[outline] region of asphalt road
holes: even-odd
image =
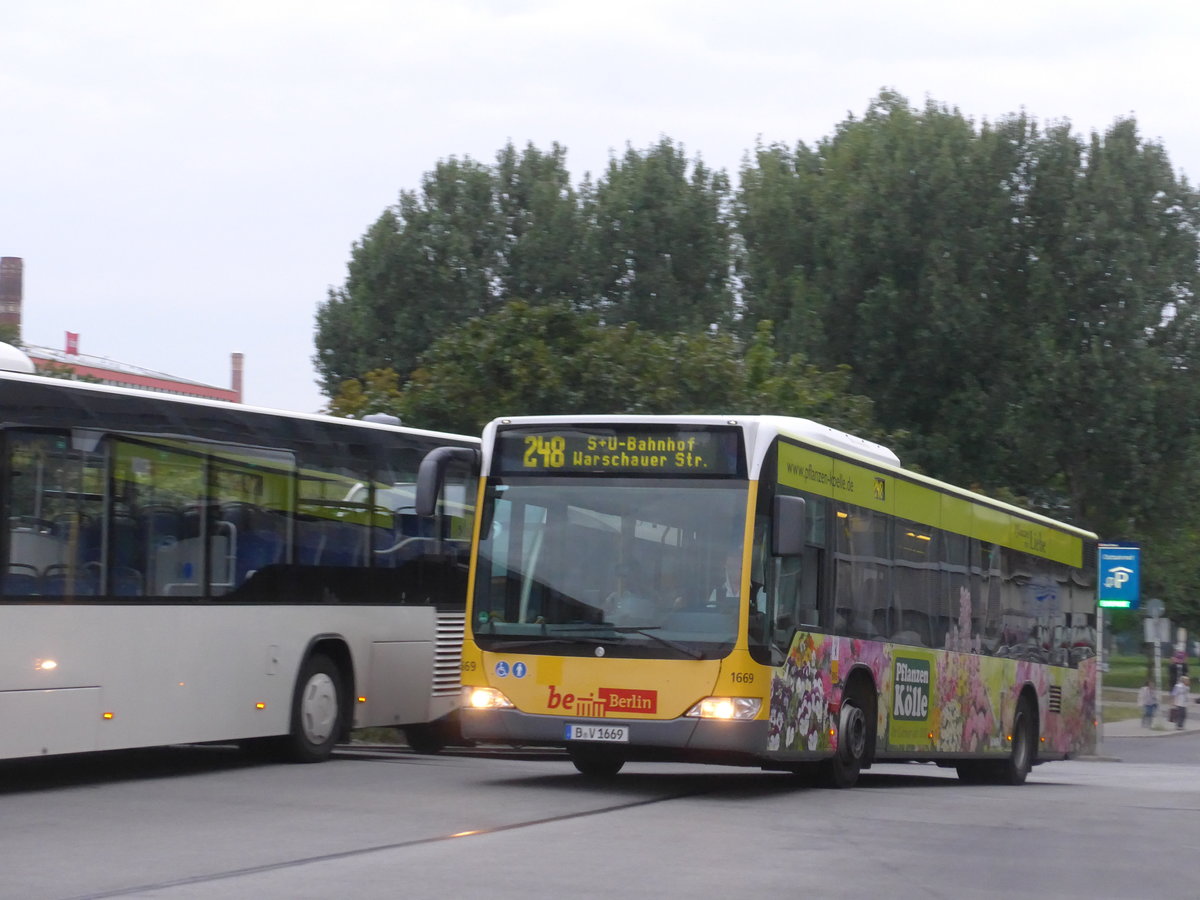
[[[1111,739],[1104,751],[1120,761],[1068,761],[1039,766],[1023,788],[972,786],[929,764],[876,766],[850,791],[806,787],[789,776],[748,769],[635,763],[609,782],[584,780],[563,758],[355,751],[318,766],[293,766],[250,763],[231,748],[183,748],[0,765],[0,898],[444,898],[737,897],[1053,898],[1196,897],[1194,832],[1200,801],[1200,736],[1183,735],[1154,739]]]

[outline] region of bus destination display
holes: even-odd
[[[548,430],[515,428],[500,431],[497,438],[499,474],[551,473],[556,474],[635,474],[733,476],[743,475],[745,471],[741,449],[740,431],[736,428],[720,429],[680,428],[676,429],[596,428],[581,427]]]

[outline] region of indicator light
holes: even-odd
[[[39,659],[35,661],[35,669],[46,671],[50,671],[56,669],[58,665],[57,661],[53,659]]]
[[[102,712],[102,718],[106,720],[112,720],[114,717],[114,713],[110,712]]]
[[[254,707],[258,710],[265,710],[266,706],[266,702],[257,702]]]

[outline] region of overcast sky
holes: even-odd
[[[1133,114],[1144,138],[1162,142],[1175,166],[1194,184],[1200,174],[1200,123],[1196,63],[1200,7],[1189,2],[1048,0],[814,3],[803,0],[560,0],[340,0],[332,4],[297,0],[5,0],[0,6],[0,254],[25,259],[24,341],[62,349],[65,330],[80,333],[80,351],[228,387],[230,352],[245,352],[247,403],[304,411],[323,407],[312,364],[315,307],[344,279],[352,242],[439,160],[455,155],[490,162],[505,143],[564,144],[575,183],[629,145],[643,149],[665,135],[683,144],[688,155],[734,173],[754,142],[816,142],[885,87],[897,90],[918,107],[931,97],[980,122],[1023,109],[1042,123],[1066,119],[1083,135]]]

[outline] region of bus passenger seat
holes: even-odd
[[[118,566],[112,570],[109,587],[109,592],[115,596],[142,596],[144,592],[144,580],[141,572],[130,567]]]
[[[39,593],[40,580],[37,568],[31,565],[16,563],[8,565],[8,570],[3,576],[1,594],[8,596],[35,595]]]

